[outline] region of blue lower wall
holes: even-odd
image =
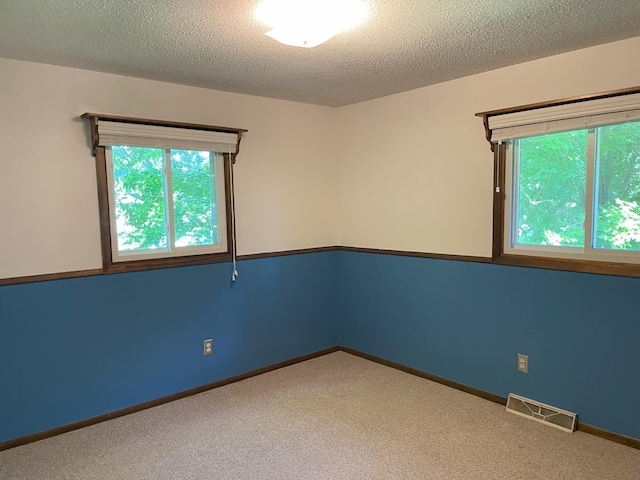
[[[31,434],[144,402],[337,345],[338,341],[337,315],[335,311],[337,258],[338,251],[244,261],[239,263],[240,276],[235,284],[230,283],[230,264],[218,264],[72,279],[0,287],[0,442]],[[203,341],[206,337],[214,340],[214,355],[203,357]]]
[[[581,422],[640,439],[640,279],[464,262],[349,252],[340,252],[340,341],[342,345],[505,397],[511,392],[578,413]],[[529,354],[529,374],[517,373],[516,353]]]
[[[385,255],[335,251],[239,262],[240,278],[231,285],[229,264],[217,264],[0,287],[0,442],[9,440],[155,399],[340,344],[502,396],[512,392],[579,413],[581,422],[640,439],[640,279]],[[529,374],[516,372],[516,353],[529,354]],[[201,355],[204,338],[214,339],[214,356]]]

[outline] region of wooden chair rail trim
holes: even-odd
[[[6,441],[0,443],[0,451],[31,443],[116,418],[120,417],[184,398],[281,368],[315,358],[338,351],[342,351],[418,377],[433,381],[502,405],[506,405],[506,398],[472,387],[468,386],[397,363],[344,346],[334,346],[306,355],[301,356],[242,374],[147,402],[104,414],[98,416],[64,425],[48,430]],[[640,450],[640,440],[578,422],[578,430],[618,443]]]

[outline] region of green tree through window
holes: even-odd
[[[216,244],[219,240],[215,156],[210,152],[191,150],[169,150],[122,146],[112,147],[113,174],[118,246],[119,251],[167,248],[169,244],[170,220],[172,212],[175,247],[190,247]],[[166,169],[166,163],[170,164],[171,176],[169,183]],[[172,208],[170,212],[169,187],[171,191]]]
[[[609,249],[620,249],[640,251],[640,122],[628,123],[598,128],[599,150],[597,165],[597,207],[596,248]]]
[[[587,130],[581,130],[520,139],[517,241],[522,244],[545,245],[584,246],[584,236],[586,165]]]
[[[515,240],[519,245],[545,245],[585,247],[585,215],[593,215],[593,249],[640,251],[640,121],[621,124],[600,127],[593,130],[577,130],[519,139],[516,143],[516,211]],[[588,168],[587,150],[590,134],[595,144],[593,181],[594,185],[594,206],[586,205]]]
[[[118,250],[148,249],[167,248],[167,215],[165,197],[164,164],[163,150],[154,148],[133,148],[125,146],[112,147],[113,172],[117,227]]]

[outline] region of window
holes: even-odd
[[[227,252],[225,229],[225,194],[223,156],[210,151],[182,150],[121,146],[106,147],[106,152],[112,251],[113,262],[133,259],[158,258],[204,253]]]
[[[569,258],[585,258],[607,261],[640,262],[640,121],[588,129],[583,129],[517,139],[507,142],[506,179],[505,251],[514,254],[525,252],[529,255],[553,255]]]
[[[103,267],[104,271],[125,271],[231,260],[235,249],[233,217],[232,167],[242,130],[198,125],[182,124],[90,114],[84,115],[91,120],[93,144],[97,162],[102,235]]]
[[[640,88],[577,99],[570,99],[479,114],[484,117],[487,134],[495,153],[494,242],[493,259],[499,263],[503,263],[640,276]]]

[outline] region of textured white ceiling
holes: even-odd
[[[332,106],[350,104],[513,64],[590,46],[640,35],[640,0],[370,0],[373,15],[367,23],[312,49],[283,46],[262,34],[269,29],[252,20],[257,0],[0,0],[0,57],[54,64],[254,95]]]

